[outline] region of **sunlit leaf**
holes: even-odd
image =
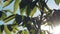
[[[45,7],[44,9],[44,13],[46,13],[47,12]]]
[[[37,9],[37,7],[33,7],[35,8],[31,11],[30,16],[32,17],[36,11]]]
[[[60,2],[60,0],[55,0],[55,2],[58,6]]]
[[[14,27],[13,32],[16,33],[16,29]]]
[[[19,33],[16,34],[21,34],[22,31],[21,30],[17,32]]]
[[[7,34],[11,34],[11,33],[6,25],[4,25],[4,30],[6,33]]]
[[[26,15],[29,16],[31,12],[31,8],[27,7],[26,11]]]
[[[0,31],[0,34],[2,34],[4,33]]]
[[[27,1],[29,0],[25,1],[27,0],[21,0],[21,2],[19,4],[20,10],[21,8],[20,13],[22,15],[24,13],[27,5]]]
[[[45,30],[44,32],[43,30],[42,34],[46,34]]]
[[[29,34],[28,30],[24,30],[24,34]]]
[[[8,0],[4,2],[3,7],[5,7],[9,5],[9,3],[10,5],[13,0]]]
[[[16,20],[14,20],[13,24],[15,24],[11,27],[14,28],[18,31],[20,31],[19,27],[18,29],[18,23],[17,25]]]
[[[15,29],[18,31],[20,31],[20,28],[19,30],[18,25]]]
[[[47,33],[50,34],[50,32],[46,30]]]
[[[20,0],[15,0],[14,7],[14,14],[15,14],[19,6]]]
[[[2,1],[1,3],[2,0],[0,0],[0,5],[2,5]]]
[[[24,34],[24,30],[22,30],[21,34]]]
[[[14,34],[16,34],[16,31],[20,31],[15,29],[19,27],[16,27],[16,25],[11,28],[13,28],[12,32],[13,30]]]
[[[24,13],[25,11],[26,13],[26,8],[28,7],[25,7],[20,10],[20,14],[23,15]]]

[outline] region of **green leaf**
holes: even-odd
[[[31,12],[31,8],[28,6],[26,10],[26,15],[29,16]]]
[[[19,25],[22,21],[22,16],[21,16],[17,14],[16,13],[15,19],[17,24]]]
[[[6,13],[2,12],[2,15],[0,15],[1,16],[0,20],[1,20],[7,17]]]
[[[46,34],[45,30],[44,32],[43,30],[42,34]]]
[[[29,34],[28,30],[24,30],[24,34]]]
[[[21,15],[25,14],[23,13],[26,12],[26,8],[28,7],[23,7],[25,8],[21,8],[20,13]]]
[[[0,31],[0,34],[2,34],[4,33]]]
[[[15,0],[14,7],[14,14],[15,14],[17,9],[18,9],[20,1],[21,0]]]
[[[46,13],[47,12],[45,7],[44,9],[44,13]]]
[[[0,25],[0,32],[3,32],[4,28],[4,25]]]
[[[0,0],[0,5],[2,5],[2,0]]]
[[[20,11],[21,16],[24,12],[25,7],[24,9],[23,7]]]
[[[7,25],[4,25],[4,30],[6,33],[7,34],[11,34],[11,33],[8,28]]]
[[[26,15],[29,16],[31,12],[34,8],[36,5],[37,1],[35,1],[31,2],[30,4],[28,4],[26,12]]]
[[[20,33],[23,34],[24,34],[24,30]]]
[[[16,24],[16,20],[15,21],[14,19],[13,24]]]
[[[3,7],[5,7],[9,5],[9,3],[10,5],[13,0],[8,0],[4,2]]]
[[[22,30],[18,31],[18,33],[16,34],[21,34]]]
[[[20,9],[23,8],[32,2],[32,0],[21,0],[20,5],[19,3]]]
[[[33,7],[35,8],[31,11],[30,16],[32,17],[36,11],[37,9],[37,7]]]
[[[60,2],[60,0],[55,0],[55,2],[58,6]]]
[[[35,30],[33,29],[30,30],[31,33],[29,34],[35,34]]]
[[[5,18],[5,19],[2,20],[6,22],[5,23],[13,19],[14,17],[15,19],[15,15],[13,14],[14,15],[10,15],[10,16]]]

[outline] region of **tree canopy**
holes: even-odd
[[[4,10],[2,9],[2,10],[0,10],[0,20],[2,20],[4,22],[4,24],[0,25],[0,34],[3,34],[3,31],[5,31],[6,32],[6,34],[11,34],[12,31],[14,34],[46,34],[47,31],[48,34],[50,34],[50,32],[46,30],[41,30],[41,25],[44,25],[45,24],[51,26],[53,23],[50,22],[53,22],[53,19],[55,19],[56,21],[57,17],[60,17],[59,15],[60,15],[60,12],[55,9],[53,9],[53,10],[49,8],[49,6],[47,6],[47,3],[49,0],[4,0],[4,1],[3,0],[0,0],[0,5],[2,5],[2,8],[4,8],[10,5],[13,1],[15,1],[14,4],[13,8],[14,8],[13,12],[11,10],[8,10],[8,9]],[[36,13],[37,7],[40,13],[42,13],[40,15],[36,17],[33,17],[34,14]],[[24,28],[25,27],[27,28],[27,30],[19,30],[19,28],[18,27],[22,26]],[[56,4],[56,5],[59,5],[60,2],[60,0],[54,0]],[[14,22],[12,24],[7,24],[8,22],[11,21],[12,19],[14,19]],[[21,10],[19,12],[20,12],[20,14],[18,14],[16,13],[18,8]],[[10,16],[7,16],[7,14],[6,14],[8,12],[12,14]],[[26,15],[23,15],[25,13]],[[19,31],[16,33],[16,31]],[[4,2],[2,3],[2,1]],[[57,16],[57,17],[54,16]],[[57,14],[55,15],[55,14]],[[54,18],[52,19],[52,18]],[[54,12],[53,12],[54,11]],[[55,18],[56,18],[56,19]],[[59,19],[59,18],[58,18]],[[46,23],[47,23],[47,24]]]

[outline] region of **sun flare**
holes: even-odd
[[[57,26],[53,28],[53,32],[51,33],[56,34],[60,34],[60,25],[58,26]]]

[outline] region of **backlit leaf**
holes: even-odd
[[[16,29],[14,28],[13,30],[14,34],[16,33]]]
[[[15,0],[14,7],[14,14],[15,14],[17,9],[18,9],[20,1],[21,0]]]
[[[19,30],[17,34],[21,34],[22,32],[22,30],[20,30],[20,32]]]
[[[3,7],[5,7],[9,5],[13,0],[8,0],[4,2]]]
[[[35,6],[34,9],[31,11],[30,16],[32,17],[36,11],[37,9]]]
[[[24,30],[20,33],[23,34],[24,34]]]
[[[44,30],[42,33],[42,34],[46,34]]]
[[[6,25],[4,25],[4,30],[6,33],[7,34],[11,34],[11,33]]]
[[[26,13],[26,8],[28,7],[25,7],[20,10],[20,14],[23,15],[24,13],[25,11]]]
[[[28,30],[24,30],[24,34],[29,34]]]
[[[55,2],[58,6],[60,2],[60,0],[55,0]]]

